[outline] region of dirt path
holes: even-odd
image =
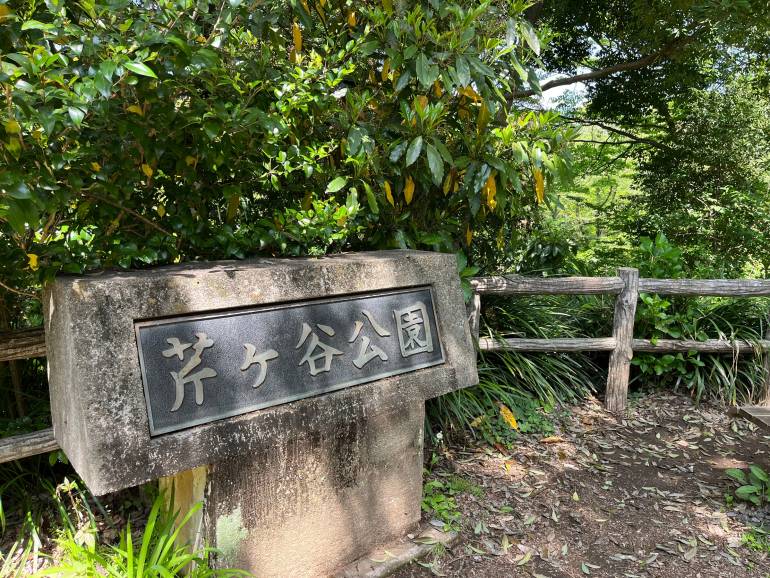
[[[510,454],[486,447],[448,447],[427,476],[456,491],[455,499],[461,513],[461,541],[451,549],[400,571],[399,578],[437,575],[471,577],[531,576],[535,578],[580,577],[706,577],[754,578],[770,576],[769,550],[755,551],[741,544],[749,525],[770,527],[770,511],[726,502],[734,487],[723,470],[755,463],[770,471],[769,436],[746,421],[729,419],[721,408],[696,407],[685,397],[657,393],[636,400],[627,419],[619,423],[607,415],[595,399],[574,408],[553,437],[523,436]]]

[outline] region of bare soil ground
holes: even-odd
[[[523,436],[510,453],[481,444],[469,447],[446,447],[427,479],[465,480],[473,489],[454,496],[462,515],[460,541],[452,548],[399,570],[398,578],[433,576],[477,577],[530,576],[534,578],[581,577],[751,578],[770,577],[770,559],[767,552],[756,552],[741,544],[749,525],[770,527],[770,511],[738,502],[729,505],[726,497],[736,488],[723,470],[755,463],[768,471],[770,434],[745,421],[728,417],[723,409],[706,405],[695,407],[687,397],[655,392],[634,401],[626,419],[619,422],[604,412],[597,399],[573,407],[554,436]]]

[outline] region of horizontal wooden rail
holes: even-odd
[[[752,353],[770,350],[770,340],[762,340],[755,342],[751,342],[740,340],[735,341],[712,339],[702,341],[661,339],[655,341],[644,339],[633,339],[632,346],[634,351],[659,353],[695,351],[709,353]]]
[[[673,295],[705,296],[740,297],[770,297],[770,279],[750,279],[731,279],[727,280],[721,279],[700,280],[688,279],[657,279],[641,278],[639,284],[639,292]]]
[[[481,295],[589,295],[608,294],[621,296],[616,303],[613,337],[600,338],[548,339],[508,338],[500,339],[485,337],[478,339],[479,351],[577,352],[582,351],[610,351],[618,369],[616,379],[608,379],[608,409],[620,413],[624,409],[628,383],[627,370],[632,352],[668,353],[694,351],[709,353],[752,353],[758,350],[770,351],[770,337],[758,342],[719,340],[715,339],[703,341],[659,339],[655,341],[644,339],[630,339],[638,292],[672,295],[742,297],[770,297],[770,280],[742,280],[639,279],[637,290],[635,269],[619,269],[616,277],[528,277],[512,276],[480,277],[470,280],[476,294],[469,312],[469,320],[477,337]],[[0,333],[0,362],[46,356],[46,349],[43,328],[37,328],[10,332]],[[42,431],[0,439],[0,463],[6,462],[59,449],[50,428]]]
[[[35,455],[42,454],[59,449],[59,446],[54,437],[52,427],[32,433],[12,436],[6,438],[0,439],[0,463],[3,463]]]
[[[0,362],[14,360],[38,357],[42,357],[46,355],[46,350],[44,332],[42,328],[31,329],[12,331],[0,333]]]
[[[556,277],[534,278],[510,276],[512,277],[475,277],[471,282],[476,293],[483,295],[535,295],[554,294],[558,295],[603,294],[619,294],[625,285],[619,277]]]
[[[484,351],[516,351],[539,352],[569,352],[592,351],[612,351],[616,346],[616,341],[613,337],[605,338],[580,338],[544,339],[510,338],[500,339],[485,337],[479,339],[479,350]]]

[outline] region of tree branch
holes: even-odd
[[[622,62],[611,66],[568,77],[551,80],[541,85],[541,93],[554,88],[606,77],[616,73],[640,69],[672,56],[694,40],[695,34],[678,38],[669,43],[660,50],[633,61]],[[537,95],[536,90],[528,89],[510,93],[509,105],[513,99]]]
[[[119,209],[128,213],[141,221],[147,225],[168,236],[173,236],[171,232],[168,231],[156,223],[130,208],[122,206],[119,202],[106,197],[85,191],[81,191],[83,195],[90,197],[95,200],[109,204]]]
[[[639,136],[633,133],[606,123],[602,121],[587,119],[582,119],[566,116],[562,116],[563,119],[585,125],[592,125],[597,126],[605,130],[624,137],[633,141],[636,143],[646,144],[662,150],[672,151],[671,147],[653,139]]]

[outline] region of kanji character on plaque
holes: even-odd
[[[321,341],[315,331],[313,331],[308,323],[303,323],[301,336],[295,348],[298,349],[310,338],[308,346],[303,356],[298,365],[307,363],[312,377],[320,373],[330,371],[333,357],[337,355],[343,355],[343,352]],[[334,329],[327,325],[321,324],[316,324],[317,328],[330,337],[335,335]],[[316,365],[321,360],[323,360],[323,366]],[[317,349],[319,352],[315,353]]]
[[[170,372],[175,384],[175,401],[170,411],[175,412],[180,408],[184,400],[186,383],[191,383],[195,384],[195,400],[197,405],[202,405],[204,401],[203,380],[217,376],[217,372],[210,368],[204,368],[196,372],[192,373],[202,362],[202,357],[204,350],[213,346],[215,342],[202,332],[195,334],[197,340],[195,344],[183,343],[175,337],[165,339],[171,347],[160,353],[167,358],[177,356],[179,360],[184,360],[186,350],[192,347],[193,355],[180,372]]]
[[[265,381],[267,374],[267,361],[280,357],[278,352],[273,349],[269,349],[259,354],[256,353],[256,347],[252,344],[244,343],[245,353],[245,358],[239,370],[246,372],[253,364],[259,364],[259,372],[255,381],[251,386],[256,389],[261,386]]]
[[[396,320],[399,342],[402,357],[406,357],[425,352],[432,352],[434,348],[430,326],[427,315],[426,306],[421,301],[414,304],[398,310],[394,310],[394,315]]]
[[[388,356],[378,345],[372,345],[369,337],[363,334],[357,357],[353,360],[353,364],[359,369],[361,369],[377,356],[382,361],[388,361]],[[362,310],[361,313],[368,321],[378,335],[382,337],[388,337],[392,334],[379,324],[368,310]],[[353,333],[348,342],[352,343],[359,337],[365,324],[361,321],[356,319]]]

